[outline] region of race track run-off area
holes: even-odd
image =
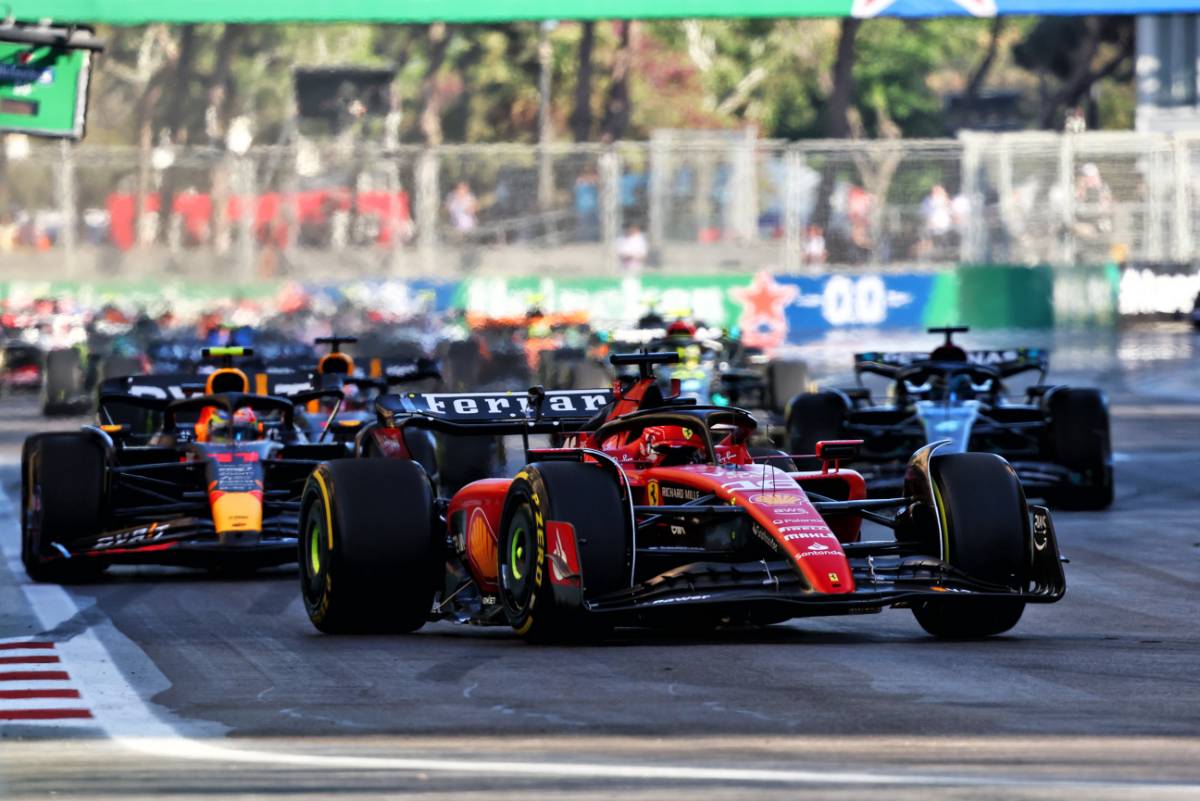
[[[941,642],[926,636],[906,609],[704,635],[627,631],[601,646],[542,647],[523,644],[506,631],[438,623],[404,637],[333,637],[317,634],[303,613],[294,568],[274,570],[247,579],[152,567],[115,569],[98,583],[68,587],[30,583],[19,561],[19,442],[31,431],[78,426],[79,419],[44,421],[32,400],[0,400],[0,550],[0,798],[278,798],[621,798],[1166,799],[1200,799],[1200,448],[1200,374],[1196,339],[1182,329],[1127,334],[1097,363],[1068,365],[1056,378],[1103,387],[1110,397],[1117,470],[1117,503],[1107,512],[1057,512],[1054,519],[1067,564],[1068,595],[1060,604],[1031,607],[1010,635],[981,641]],[[1137,350],[1145,338],[1168,347]]]

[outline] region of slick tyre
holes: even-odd
[[[411,460],[423,467],[436,486],[438,480],[439,472],[436,440],[432,432],[412,427],[404,429],[403,438]],[[361,457],[366,458],[388,458],[382,452],[373,437],[367,436],[362,448]]]
[[[770,447],[754,446],[749,448],[749,453],[754,459],[756,464],[767,464],[789,473],[797,471],[795,461],[786,452]]]
[[[597,361],[589,358],[581,361],[572,367],[570,389],[609,389],[613,383],[613,376],[605,366]]]
[[[786,418],[789,448],[793,455],[814,454],[817,443],[823,440],[835,440],[844,438],[843,432],[846,413],[845,400],[837,393],[828,391],[798,395],[788,403]],[[820,469],[820,461],[814,458],[794,460],[800,470]]]
[[[435,459],[438,470],[440,495],[450,497],[465,485],[474,481],[495,476],[497,471],[498,449],[503,444],[495,437],[445,434],[438,437]]]
[[[1051,394],[1048,400],[1048,411],[1051,419],[1050,432],[1051,446],[1057,461],[1083,478],[1080,483],[1057,487],[1047,493],[1047,501],[1058,507],[1077,510],[1100,510],[1111,506],[1114,496],[1110,425],[1107,407],[1103,394],[1093,389],[1062,389]]]
[[[475,388],[479,380],[482,358],[478,343],[472,340],[450,342],[447,347],[444,362],[444,379],[448,391],[468,391]]]
[[[436,442],[431,431],[415,429],[405,429],[403,436],[405,443],[413,461],[421,465],[433,481],[438,481],[439,471]]]
[[[954,567],[979,580],[1013,589],[1024,588],[1029,541],[1027,504],[1019,480],[1009,464],[996,455],[980,453],[956,453],[934,457],[931,465],[934,475],[935,497],[941,518],[944,558]],[[1022,616],[1025,601],[1005,598],[948,598],[924,602],[912,607],[917,621],[928,633],[941,638],[976,638],[1000,634],[1014,627]]]
[[[84,394],[84,374],[79,352],[72,348],[51,350],[46,357],[43,413],[48,416],[78,413],[81,409],[81,398]]]
[[[322,463],[308,480],[302,497],[299,546],[300,581],[305,608],[315,628],[330,634],[402,633],[418,630],[429,618],[434,593],[442,573],[442,549],[439,545],[431,482],[421,466],[411,461],[395,459],[348,459]]]
[[[68,547],[74,542],[99,535],[103,518],[106,457],[104,448],[96,438],[84,431],[35,435],[26,440],[22,453],[22,543],[21,552],[23,565],[30,578],[37,582],[73,583],[91,580],[99,576],[107,565],[97,557],[63,558],[54,544]]]
[[[774,360],[769,363],[767,370],[769,393],[769,410],[781,414],[786,414],[787,401],[803,392],[808,382],[808,371],[806,362],[798,360]]]
[[[601,640],[612,628],[584,608],[583,602],[629,586],[630,510],[615,476],[597,465],[569,462],[529,464],[514,480],[507,495],[498,546],[500,598],[507,618],[517,633],[530,642],[573,642]],[[579,564],[572,564],[572,551]]]

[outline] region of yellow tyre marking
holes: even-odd
[[[320,470],[316,470],[313,475],[317,482],[323,498],[327,528],[328,546],[328,550],[332,551],[334,547],[332,519],[331,512],[331,497],[324,479]]]
[[[933,488],[935,503],[941,526],[942,544],[943,551],[941,556],[944,562],[950,558],[950,545],[948,523],[944,504],[938,484],[935,480],[931,482]]]

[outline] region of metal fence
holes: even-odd
[[[710,272],[767,270],[793,272],[965,262],[1067,264],[1110,261],[1189,262],[1196,260],[1200,225],[1200,138],[1142,134],[964,134],[953,140],[776,142],[737,133],[662,132],[649,141],[596,145],[464,145],[392,148],[303,141],[294,146],[258,148],[243,156],[206,148],[143,151],[138,148],[47,144],[5,161],[0,186],[0,270],[6,278],[137,278],[167,275],[237,279],[500,274],[597,275],[639,270]]]

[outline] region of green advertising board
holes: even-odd
[[[512,278],[477,278],[463,283],[456,304],[463,309],[496,317],[518,316],[535,306],[548,312],[561,313],[584,312],[593,320],[609,324],[628,324],[652,309],[668,317],[677,316],[694,317],[714,326],[727,327],[737,326],[742,308],[735,291],[750,285],[753,276],[742,274],[727,276],[654,275],[596,278],[558,278],[540,277]]]
[[[0,131],[47,137],[81,139],[84,132],[92,54],[103,49],[102,43],[94,37],[91,30],[82,26],[55,27],[10,21],[0,24]]]
[[[78,139],[83,136],[91,53],[86,50],[73,50],[51,45],[40,45],[18,42],[0,41],[0,130],[42,136]]]

